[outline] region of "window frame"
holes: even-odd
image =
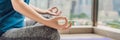
[[[98,10],[99,4],[99,0],[95,0],[91,1],[93,2],[92,10],[93,8],[92,13],[93,16],[92,17],[92,24],[93,22],[92,26],[95,27],[97,26],[98,22]]]

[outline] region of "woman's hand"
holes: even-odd
[[[67,18],[65,17],[55,17],[55,18],[48,20],[46,24],[52,28],[60,30],[65,30],[70,28],[72,24],[71,22],[69,25]],[[58,23],[58,20],[62,20],[60,19],[65,20],[65,24],[61,25]]]
[[[53,7],[49,9],[44,12],[55,16],[59,16],[62,12],[60,10],[59,11],[57,7]]]
[[[50,19],[47,21],[47,25],[55,29],[58,29],[58,30],[66,30],[66,29],[69,29],[71,27],[72,23],[69,24],[67,19],[66,17],[59,16],[62,13],[60,10],[59,11],[57,7],[53,7],[47,10],[46,13],[51,14],[51,15],[57,16],[54,18],[53,19]],[[58,22],[59,20],[65,20],[65,24],[61,25]],[[59,17],[58,16],[59,16]]]

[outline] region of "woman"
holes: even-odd
[[[3,37],[6,38],[11,38],[8,40],[12,39],[15,40],[13,39],[17,40],[15,39],[25,40],[23,39],[29,40],[29,39],[31,40],[31,38],[38,40],[48,40],[48,39],[51,40],[60,40],[58,32],[57,33],[56,29],[59,30],[65,30],[70,28],[71,26],[71,24],[69,25],[67,20],[66,17],[59,16],[61,13],[62,12],[55,7],[53,7],[47,10],[42,10],[30,5],[29,4],[29,0],[0,0],[0,34],[3,39]],[[38,22],[39,23],[41,23],[45,25],[46,26],[34,26],[30,27],[26,28],[28,27],[20,28],[24,26],[24,16],[25,16]],[[50,14],[56,16],[55,18],[51,19],[47,19],[41,16],[40,14]],[[64,25],[59,25],[58,22],[59,19],[64,19],[66,21]],[[38,36],[38,39],[37,38]]]

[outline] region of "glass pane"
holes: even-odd
[[[66,16],[69,20],[70,21],[71,21],[73,26],[90,26],[92,24],[91,19],[91,11],[92,1],[90,0],[34,0],[36,1],[32,0],[31,3],[36,6],[42,9],[46,9],[51,7],[56,6],[62,11],[62,16]]]
[[[99,22],[98,20],[99,25],[110,26],[108,27],[119,28],[120,29],[119,25],[120,27],[120,0],[99,0]]]

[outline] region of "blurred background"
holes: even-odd
[[[69,20],[70,21],[72,21],[74,27],[75,26],[81,26],[79,25],[84,26],[88,25],[87,26],[89,25],[90,27],[91,23],[91,11],[92,1],[90,0],[35,0],[37,1],[31,0],[31,4],[35,5],[35,6],[40,8],[43,9],[47,9],[51,7],[57,6],[63,13],[62,12],[62,16],[66,16]]]
[[[62,15],[62,16],[66,16],[69,20],[71,23],[72,21],[72,28],[69,30],[64,31],[60,31],[61,35],[61,36],[63,39],[64,40],[65,37],[67,39],[65,40],[69,39],[67,40],[73,40],[69,38],[72,38],[77,40],[78,37],[78,39],[81,38],[90,39],[88,38],[94,39],[96,38],[98,40],[97,38],[101,38],[101,40],[103,39],[104,40],[104,39],[109,40],[114,40],[112,39],[116,40],[120,40],[120,38],[118,38],[119,36],[117,35],[120,35],[120,0],[96,0],[98,1],[92,0],[31,0],[31,4],[41,9],[47,9],[51,7],[56,6],[63,12]],[[98,7],[97,11],[98,10],[96,14],[97,14],[97,16],[94,16],[93,13],[93,9],[94,11],[93,6],[94,2],[96,2],[99,4],[97,5]],[[97,18],[97,23],[96,21],[97,25],[95,26],[92,25],[94,24],[93,21],[95,17]],[[106,38],[110,38],[111,39],[106,39]]]
[[[35,0],[37,1],[31,0],[31,4],[41,9],[47,9],[51,7],[56,6],[63,12],[62,15],[67,17],[68,19],[69,17],[69,21],[72,21],[74,27],[75,26],[92,26],[92,20],[91,22],[92,18],[91,20],[92,12],[92,6],[93,0]],[[119,30],[120,26],[119,28],[120,24],[119,26],[120,20],[120,1],[119,3],[120,0],[99,0],[99,9],[98,18],[99,22],[98,20],[98,25],[102,25],[109,26],[116,28],[118,28]]]

